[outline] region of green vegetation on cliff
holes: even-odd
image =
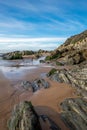
[[[11,56],[9,60],[22,59],[23,59],[22,54],[18,53],[15,53],[15,54]]]
[[[41,50],[35,51],[29,50],[25,50],[23,51],[17,51],[6,53],[3,55],[3,59],[8,60],[22,59],[27,56],[28,58],[28,56],[32,56],[36,58],[41,58],[39,57],[49,54],[47,53],[51,53],[49,51]]]
[[[18,51],[17,51],[15,52],[8,53],[3,55],[3,59],[8,60],[14,60],[19,59],[23,59],[22,55],[23,54]]]
[[[32,51],[25,50],[27,51],[23,51],[23,55],[30,55],[35,54],[35,52],[31,50]]]
[[[69,38],[65,41],[65,43],[60,46],[49,55],[51,56],[46,57],[45,61],[46,59],[46,61],[50,61],[50,60],[55,62],[59,60],[59,58],[61,58],[60,60],[62,60],[62,63],[67,64],[73,64],[71,65],[76,64],[78,64],[82,62],[87,60],[87,30],[79,34],[73,36]]]
[[[45,60],[47,61],[52,60],[58,58],[62,57],[60,56],[62,55],[58,52],[59,53],[51,54],[51,55],[46,57]]]

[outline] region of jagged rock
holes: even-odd
[[[53,80],[59,81],[57,82],[63,82],[68,83],[75,87],[76,87],[77,91],[83,96],[86,98],[87,98],[87,62],[84,63],[86,64],[83,64],[74,68],[70,70],[63,69],[61,70],[56,70],[56,72],[49,77]]]
[[[47,89],[45,88],[49,88],[50,85],[49,84],[46,80],[42,79],[35,79],[35,80],[31,82],[27,81],[22,81],[20,85],[20,86],[26,90],[32,90],[34,92],[38,90],[43,87],[43,88]]]
[[[31,83],[28,81],[23,81],[22,80],[21,85],[24,89],[29,90],[32,88]]]
[[[74,65],[74,64],[78,64],[86,60],[86,56],[85,56],[86,54],[85,53],[87,53],[87,50],[84,49],[84,50],[73,51],[70,54],[67,55],[66,62],[67,64],[71,64]],[[84,53],[84,52],[86,52]]]
[[[87,130],[87,101],[83,100],[85,99],[79,98],[75,98],[77,99],[67,99],[62,103],[61,104],[61,105],[63,109],[63,113],[62,111],[61,116],[66,125],[71,129],[69,130]]]
[[[39,118],[34,109],[31,103],[27,101],[23,101],[25,102],[22,102],[14,107],[14,111],[13,109],[12,114],[9,121],[8,122],[8,126],[9,130],[41,130],[40,123],[39,122]]]
[[[37,79],[32,82],[33,91],[37,91],[39,89],[43,87],[45,88],[49,88],[49,83],[43,79]]]

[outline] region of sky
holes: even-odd
[[[39,49],[52,50],[54,49],[63,43],[67,38],[71,36],[79,33],[87,29],[87,0],[0,0],[0,52],[15,50],[37,50]]]

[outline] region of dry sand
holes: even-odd
[[[49,80],[50,86],[52,86],[48,89],[42,89],[34,93],[34,94],[30,91],[26,91],[23,89],[17,86],[17,82],[14,80],[15,81],[11,81],[5,78],[3,74],[0,71],[0,130],[8,130],[7,127],[7,121],[10,115],[14,105],[20,102],[21,101],[28,100],[32,101],[32,103],[35,107],[35,109],[39,115],[41,114],[45,114],[49,116],[51,119],[57,123],[57,125],[61,127],[61,130],[69,130],[64,124],[61,120],[60,117],[61,108],[60,105],[61,101],[62,101],[67,98],[71,97],[75,97],[75,91],[74,89],[70,87],[70,85],[65,84],[52,81]],[[47,72],[51,69],[47,67],[39,67],[41,68],[33,69],[35,70],[31,72],[27,72],[20,80],[34,80],[36,78],[40,77],[41,73]],[[43,130],[49,130],[47,123],[43,123],[43,122],[40,118],[41,125],[43,126]],[[47,78],[46,80],[48,80]]]

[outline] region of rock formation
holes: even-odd
[[[83,32],[82,33],[71,37],[66,40],[64,44],[63,44],[51,53],[51,55],[46,58],[46,60],[57,61],[57,60],[61,60],[62,62],[62,63],[67,64],[78,64],[86,60],[87,60],[87,30]],[[62,60],[61,59],[62,57]]]
[[[22,102],[18,105],[15,106],[13,112],[12,110],[12,114],[9,121],[8,122],[8,126],[9,130],[41,130],[40,123],[39,122],[39,118],[34,109],[31,103],[27,101],[23,101],[25,102]]]
[[[50,76],[51,79],[59,82],[64,82],[70,84],[76,88],[79,93],[80,94],[84,97],[87,98],[87,62],[83,63],[85,64],[81,64],[78,66],[73,67],[73,69],[69,70],[64,69],[58,70],[57,70],[51,75]]]
[[[20,85],[20,86],[26,90],[31,90],[31,88],[33,92],[34,92],[40,89],[41,88],[46,88],[44,89],[49,88],[50,85],[49,84],[47,81],[41,78],[39,79],[40,78],[36,79],[35,80],[31,82],[27,81],[22,81]]]
[[[87,101],[83,100],[85,99],[79,98],[75,98],[77,99],[66,99],[62,104],[61,102],[61,106],[63,110],[62,114],[61,112],[61,117],[65,123],[70,129],[71,130],[87,130]]]
[[[24,51],[15,51],[6,53],[2,55],[3,59],[7,60],[11,60],[22,59],[31,58],[35,59],[38,58],[49,55],[51,53],[48,51],[42,50],[34,51],[30,50],[26,50]]]
[[[61,105],[63,112],[61,114],[61,118],[70,130],[86,130],[87,128],[87,61],[85,61],[78,65],[73,66],[73,68],[71,69],[54,69],[49,72],[48,75],[51,79],[52,80],[53,80],[63,83],[63,82],[69,84],[70,84],[74,87],[76,88],[80,98],[75,98],[67,99],[61,103]]]

